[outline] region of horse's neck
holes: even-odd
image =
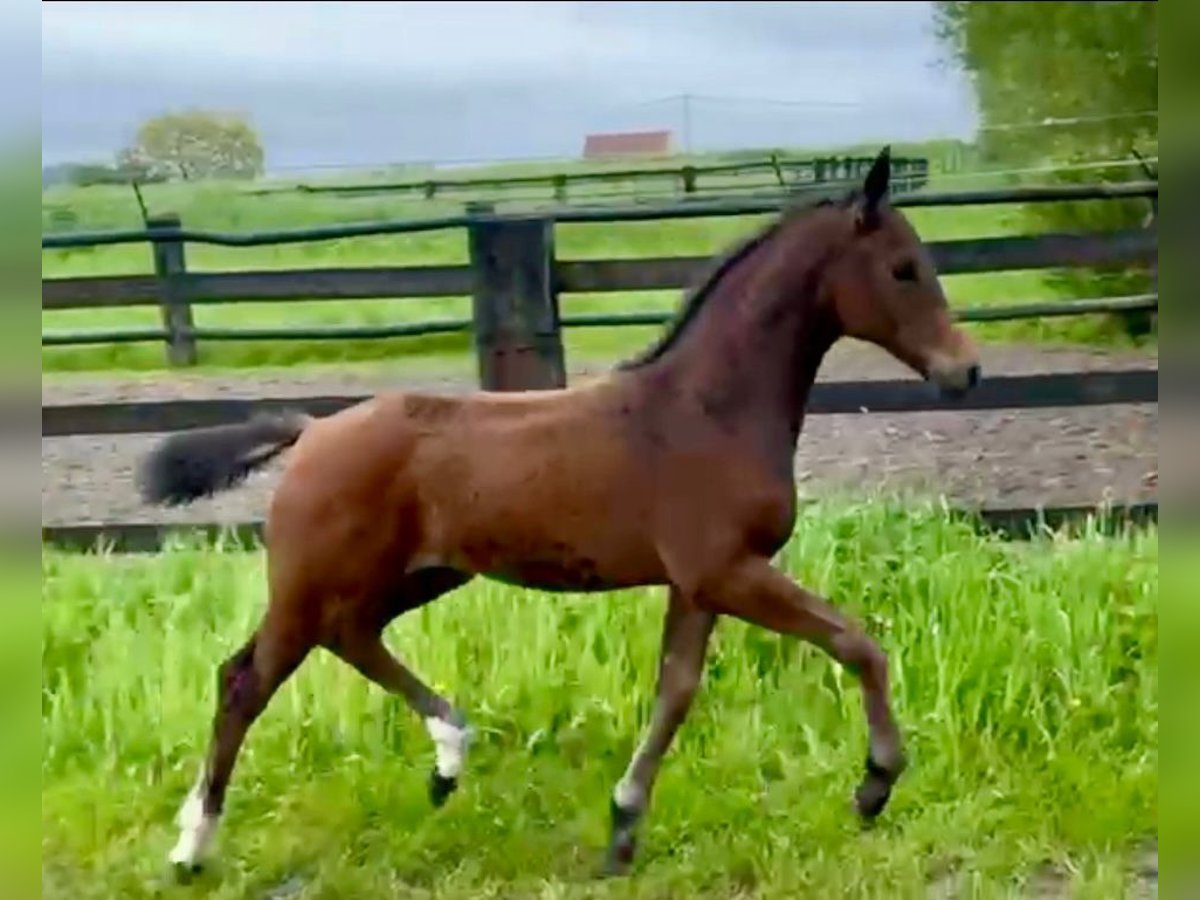
[[[832,312],[823,306],[818,295],[821,269],[828,258],[829,230],[810,226],[808,242],[791,237],[784,247],[779,236],[764,244],[727,273],[678,343],[655,364],[661,374],[727,432],[757,443],[758,449],[774,456],[786,453],[789,472],[809,393],[823,358],[840,333]],[[790,249],[802,243],[804,259],[796,258],[801,251]]]

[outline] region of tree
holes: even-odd
[[[124,148],[116,154],[115,171],[121,175],[123,181],[144,183],[157,180],[164,180],[168,177],[164,167],[156,167],[143,153],[137,146]]]
[[[985,129],[982,144],[990,157],[1012,163],[1088,156],[1092,159],[1128,157],[1131,147],[1154,150],[1157,146],[1158,72],[1157,3],[1136,2],[1053,2],[1019,3],[939,2],[935,4],[938,33],[953,59],[965,68],[976,90]],[[1036,127],[998,128],[1015,124],[1030,124]],[[1057,126],[1048,123],[1056,120],[1077,120]]]
[[[264,152],[256,132],[244,118],[198,110],[165,114],[146,121],[139,129],[135,142],[118,154],[118,168],[144,180],[156,176],[192,180],[215,177],[251,178],[263,172]]]
[[[1158,71],[1157,2],[1033,2],[1027,3],[935,2],[936,31],[951,58],[966,70],[976,91],[983,127],[979,145],[985,159],[1004,168],[1053,163],[1063,165],[1129,159],[1134,152],[1157,156],[1158,130]],[[1150,211],[1145,200],[1088,204],[1034,204],[1026,211],[1032,223],[1041,228],[1059,230],[1140,227]],[[1077,290],[1085,284],[1095,291],[1098,279],[1106,293],[1146,288],[1145,273],[1112,270],[1083,276],[1061,276]],[[1047,177],[1053,181],[1129,180],[1144,174],[1126,165],[1061,171]]]

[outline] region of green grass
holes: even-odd
[[[648,718],[663,602],[661,591],[630,591],[604,596],[538,594],[480,581],[392,625],[388,642],[420,673],[465,708],[479,734],[460,790],[440,812],[428,808],[424,788],[433,752],[418,720],[402,705],[324,653],[311,657],[252,730],[232,784],[215,865],[178,896],[245,897],[823,897],[1028,896],[1034,883],[1079,898],[1120,896],[1136,848],[1157,832],[1157,529],[1105,537],[1096,530],[1014,544],[981,537],[928,505],[823,502],[807,507],[780,564],[866,623],[891,657],[894,700],[913,763],[877,829],[861,834],[847,806],[866,749],[859,688],[851,677],[808,646],[730,621],[719,625],[708,662],[706,684],[663,769],[633,879],[604,885],[589,880],[606,840],[606,800]],[[263,557],[181,547],[154,557],[97,558],[46,551],[43,563],[43,895],[76,898],[172,894],[164,858],[175,837],[173,816],[193,777],[208,735],[216,664],[246,639],[263,607]]]

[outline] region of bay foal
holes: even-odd
[[[143,495],[153,502],[182,503],[231,486],[290,447],[266,520],[269,602],[256,633],[219,668],[219,697],[207,761],[179,816],[181,834],[169,858],[180,867],[196,867],[213,836],[240,745],[278,687],[315,647],[325,647],[384,689],[402,696],[427,725],[437,751],[430,796],[439,805],[457,785],[468,737],[463,715],[389,652],[380,635],[391,620],[481,576],[552,591],[599,591],[642,585],[668,585],[656,703],[648,729],[613,794],[608,870],[624,872],[633,860],[637,824],[646,811],[659,767],[699,685],[709,636],[719,615],[731,616],[812,642],[860,677],[869,732],[866,771],[855,796],[858,812],[869,820],[881,812],[905,761],[890,707],[887,662],[883,651],[855,624],[770,564],[793,530],[796,508],[793,460],[809,392],[824,354],[843,335],[875,343],[946,391],[964,392],[980,378],[976,349],[952,320],[929,255],[908,221],[887,202],[890,162],[886,147],[859,188],[841,200],[787,211],[725,259],[687,299],[678,320],[648,352],[592,383],[562,390],[439,396],[398,391],[384,393],[325,418],[282,416],[172,435],[149,455],[142,474]]]

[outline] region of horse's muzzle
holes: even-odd
[[[972,363],[966,366],[949,369],[939,369],[931,372],[929,377],[936,385],[942,397],[955,400],[960,399],[980,384],[982,377],[982,371],[979,363]]]

